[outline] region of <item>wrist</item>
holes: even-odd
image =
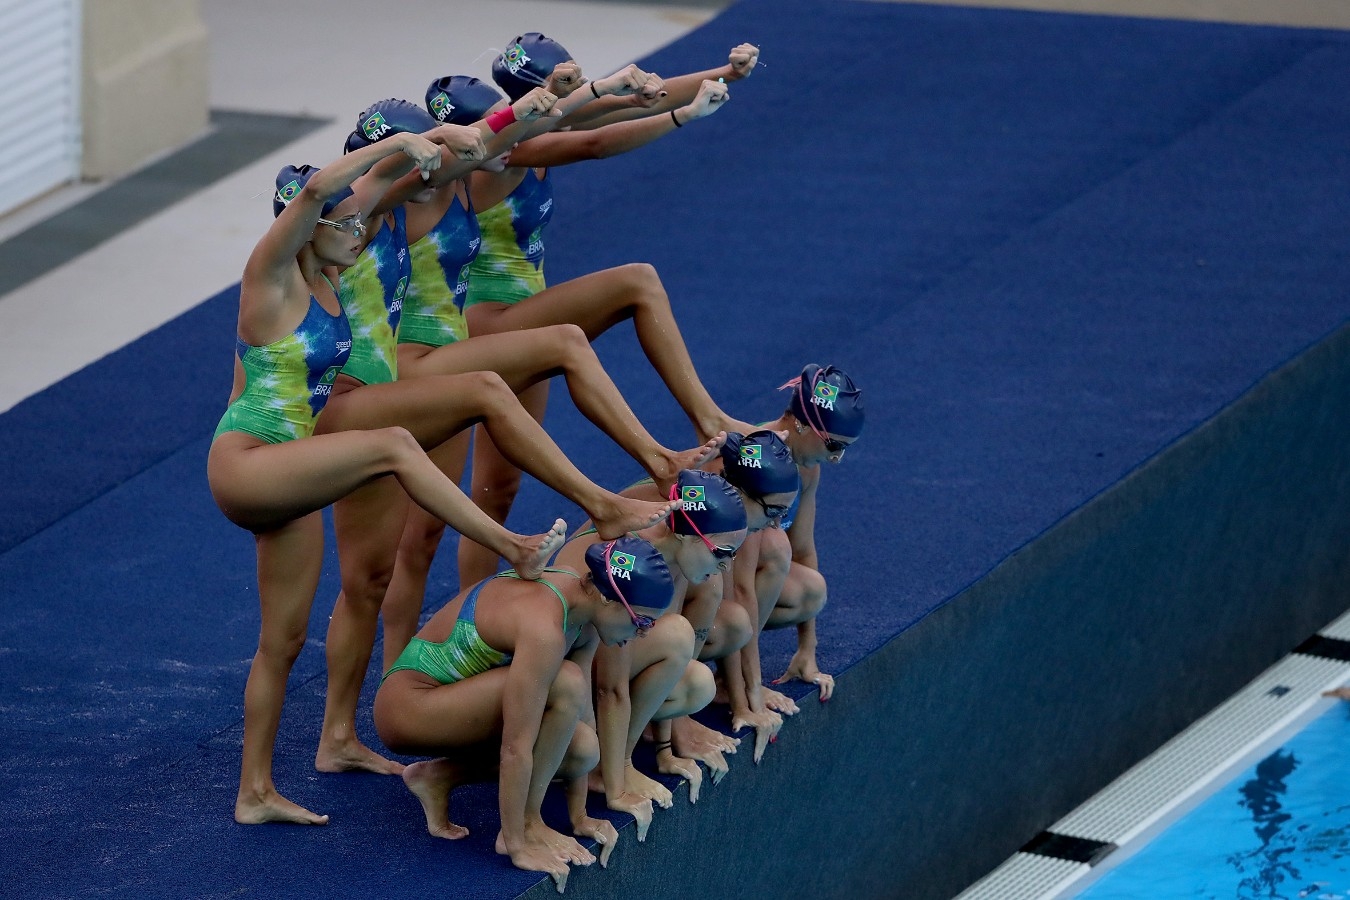
[[[602,96],[597,87],[597,81],[589,81],[590,90],[593,95],[594,99],[598,99]]]
[[[677,116],[677,112],[683,111],[683,107],[679,110],[671,110],[669,114],[671,119],[674,123],[676,128],[683,127],[684,122]]]
[[[517,121],[515,111],[513,107],[508,106],[507,108],[491,114],[486,118],[486,122],[490,130],[495,134]]]

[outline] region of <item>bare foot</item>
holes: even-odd
[[[330,818],[326,815],[318,815],[286,799],[277,793],[274,788],[270,787],[258,795],[241,789],[237,796],[234,817],[236,822],[248,825],[280,822],[310,825],[326,825]]]
[[[725,431],[719,431],[714,437],[696,447],[683,451],[667,451],[667,457],[648,470],[656,486],[663,496],[668,494],[680,471],[699,468],[714,458],[726,441],[727,435]]]
[[[564,519],[558,518],[548,532],[530,537],[520,538],[517,550],[512,557],[505,557],[510,566],[523,578],[529,580],[537,580],[542,576],[544,568],[552,557],[565,543],[567,526]]]
[[[631,532],[639,531],[658,523],[672,512],[676,505],[675,501],[653,501],[639,500],[612,494],[610,499],[611,509],[590,511],[593,524],[601,540],[613,540]]]
[[[729,417],[719,424],[719,428],[729,433],[734,432],[738,433],[744,436],[756,431],[764,430],[762,426],[738,420]],[[779,434],[786,439],[784,433]]]
[[[599,770],[599,766],[597,766],[588,773],[587,779],[588,791],[593,793],[604,794],[605,790],[603,779]]]
[[[332,773],[355,771],[369,771],[377,774],[396,775],[405,771],[402,764],[386,758],[367,747],[353,736],[346,740],[340,740],[327,735],[321,737],[315,760],[315,767],[319,772]]]
[[[1322,696],[1336,698],[1346,700],[1350,700],[1350,686],[1344,686],[1323,692]]]
[[[469,830],[450,821],[448,815],[449,800],[453,790],[462,780],[459,768],[445,758],[414,763],[406,767],[402,775],[404,783],[422,805],[429,833],[434,836],[452,840],[463,838],[469,834]]]

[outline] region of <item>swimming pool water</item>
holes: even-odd
[[[1350,703],[1341,702],[1310,722],[1304,729],[1156,836],[1151,842],[1078,895],[1083,900],[1257,900],[1350,900]]]

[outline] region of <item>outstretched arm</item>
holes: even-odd
[[[659,115],[690,103],[704,81],[729,83],[749,77],[758,62],[759,48],[747,43],[733,48],[726,65],[703,71],[676,76],[660,82],[659,90],[648,95],[607,99],[589,104],[578,111],[577,116],[565,119],[564,124],[579,128],[597,128],[623,121]]]
[[[533,138],[517,147],[511,158],[511,166],[548,167],[607,157],[634,150],[691,122],[711,115],[721,108],[729,96],[726,85],[705,80],[693,101],[663,116],[616,124],[593,130],[550,133]]]
[[[313,174],[294,199],[285,207],[253,250],[244,270],[245,289],[272,288],[283,290],[293,274],[296,256],[311,237],[320,217],[324,204],[384,160],[395,156],[388,165],[402,167],[413,165],[428,173],[440,165],[439,149],[418,135],[403,134],[365,147],[343,156]]]

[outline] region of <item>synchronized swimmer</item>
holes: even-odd
[[[658,773],[686,779],[696,803],[705,765],[716,784],[740,741],[691,717],[718,699],[729,704],[734,732],[752,728],[757,763],[797,704],[763,683],[757,643],[766,628],[796,627],[799,648],[780,679],[812,682],[827,701],[835,682],[817,667],[815,622],[828,596],[814,546],[821,463],[838,463],[863,428],[862,392],[841,369],[810,364],[788,384],[788,406],[778,419],[757,426],[724,413],[698,377],[659,274],[641,262],[549,286],[543,278],[544,232],[554,208],[551,168],[634,150],[717,112],[758,62],[758,48],[742,43],[720,67],[664,79],[633,65],[592,81],[559,42],[532,31],[517,36],[492,64],[493,86],[469,75],[436,76],[419,104],[388,98],[363,109],[339,159],[323,167],[287,166],[276,176],[273,223],[250,255],[241,280],[234,387],[208,456],[208,484],[224,516],[255,535],[262,629],[244,695],[244,746],[234,816],[239,823],[327,824],[328,818],[280,794],[271,775],[287,677],[303,645],[323,560],[322,509],[332,505],[342,581],[327,636],[328,691],[315,768],[398,774],[421,806],[430,835],[453,840],[468,833],[449,818],[452,793],[464,783],[496,781],[501,822],[495,848],[520,868],[549,874],[562,891],[571,865],[596,861],[576,837],[595,840],[603,866],[619,840],[613,822],[587,813],[589,793],[636,819],[639,841],[646,838],[655,807],[672,805],[672,791],[633,765],[636,746],[651,743]],[[591,349],[590,341],[628,319],[648,360],[691,421],[692,448],[674,451],[651,438]],[[580,412],[630,455],[644,479],[617,493],[595,484],[565,455],[541,425],[550,379],[560,374]],[[524,471],[579,505],[591,519],[569,542],[562,518],[532,537],[503,527]],[[448,524],[459,536],[460,591],[421,626],[428,570]],[[385,673],[373,707],[376,732],[389,752],[426,758],[406,766],[359,742],[354,724],[381,617]],[[562,780],[574,838],[544,824],[540,804],[555,777]],[[459,491],[472,446],[472,489]]]

